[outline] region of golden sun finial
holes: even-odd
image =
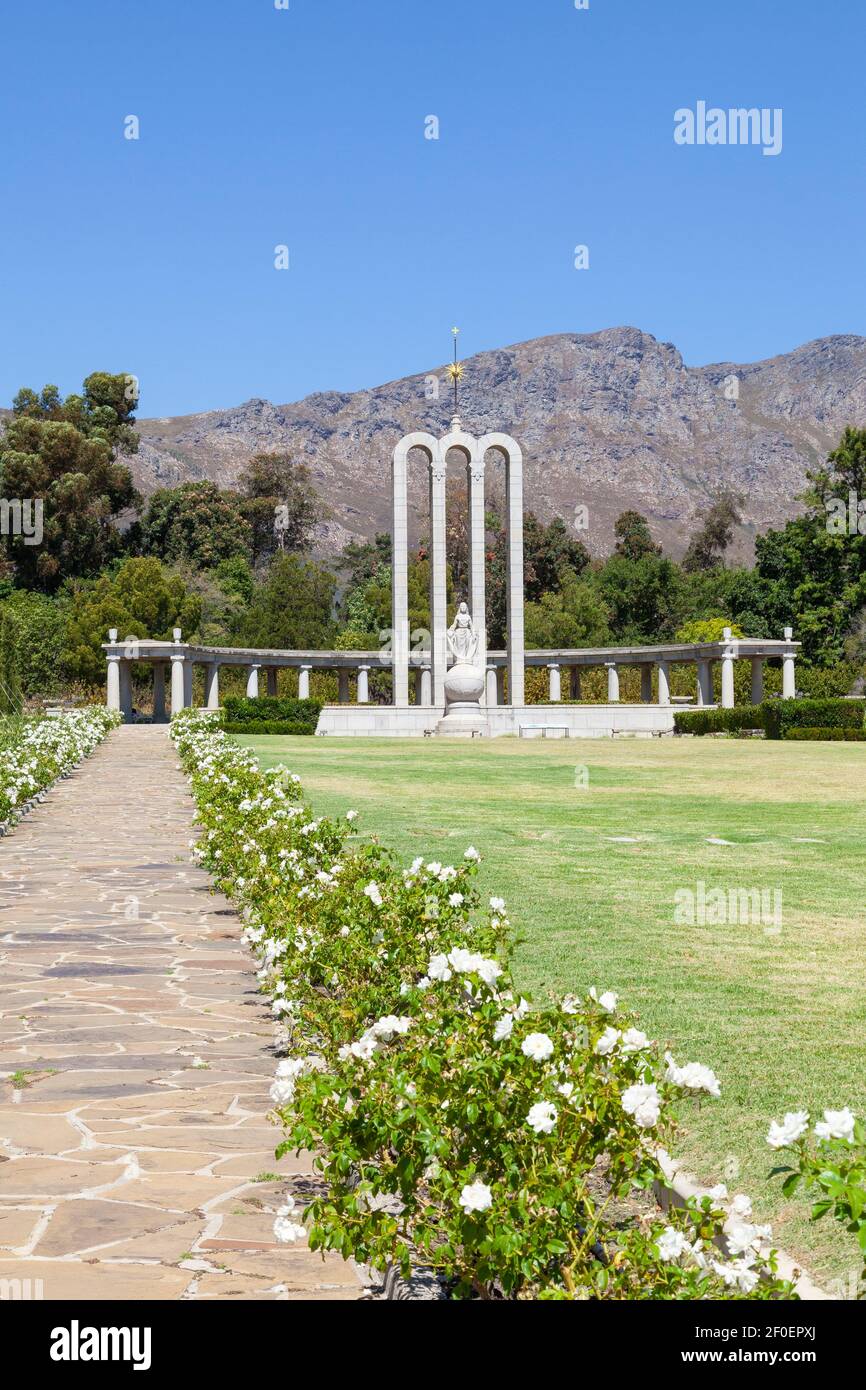
[[[459,383],[463,374],[463,366],[458,362],[457,355],[457,338],[460,332],[459,328],[455,327],[451,329],[454,339],[454,354],[453,361],[448,368],[448,374],[452,381],[454,389],[454,403],[455,415],[457,414],[458,406],[458,393]]]

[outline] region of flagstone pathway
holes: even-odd
[[[194,807],[164,726],[121,727],[6,838],[0,840],[0,1298],[11,1296],[7,1280],[40,1280],[45,1299],[356,1299],[363,1293],[350,1265],[273,1241],[272,1218],[288,1192],[303,1198],[313,1184],[309,1159],[273,1159],[280,1132],[266,1120],[274,1061],[270,1012],[257,990],[254,962],[239,940],[241,924],[229,901],[211,893],[209,876],[188,859]]]

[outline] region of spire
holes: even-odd
[[[448,373],[453,383],[454,393],[454,415],[452,424],[455,429],[459,430],[461,426],[459,415],[459,383],[463,374],[463,365],[458,361],[457,352],[457,339],[460,329],[454,326],[452,333],[454,341],[453,350],[453,360],[448,369]]]

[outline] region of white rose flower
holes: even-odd
[[[504,912],[506,904],[504,899],[500,897],[491,897],[489,900],[489,907],[495,912]]]
[[[541,1101],[534,1104],[530,1109],[527,1115],[527,1122],[532,1130],[537,1134],[550,1134],[554,1129],[558,1113],[555,1106],[551,1102]]]
[[[372,882],[363,889],[364,893],[376,907],[381,906],[383,901],[379,887],[377,883]]]
[[[773,1149],[780,1149],[791,1145],[804,1135],[808,1129],[809,1115],[807,1111],[786,1113],[781,1123],[775,1121],[771,1122],[766,1142]]]
[[[459,1204],[467,1214],[486,1211],[492,1206],[492,1192],[490,1187],[481,1181],[463,1186],[459,1199]]]
[[[498,1019],[494,1029],[493,1038],[494,1042],[500,1042],[510,1037],[514,1026],[514,1020],[513,1015],[506,1013]]]
[[[683,1233],[668,1225],[655,1243],[660,1261],[667,1262],[675,1260],[691,1250],[691,1246]]]
[[[623,1109],[629,1114],[633,1115],[636,1122],[641,1128],[651,1128],[658,1122],[661,1102],[655,1083],[633,1085],[624,1092],[622,1098]]]
[[[464,854],[464,859],[471,862],[478,862],[481,857],[474,845],[467,848]]]
[[[464,901],[464,895],[459,892],[455,892],[450,894],[448,899],[449,903],[452,907],[458,907],[462,905]]]
[[[820,1140],[840,1139],[853,1143],[855,1122],[855,1117],[849,1107],[839,1110],[824,1109],[824,1120],[815,1124],[815,1135]]]
[[[428,966],[427,973],[430,979],[443,982],[450,980],[452,977],[452,971],[449,966],[448,959],[443,953],[431,956]]]
[[[651,1045],[646,1034],[639,1030],[633,1027],[626,1030],[622,1036],[622,1051],[625,1053],[634,1053],[645,1049]]]
[[[620,1031],[611,1026],[608,1026],[595,1044],[595,1052],[601,1056],[606,1056],[610,1054],[616,1046],[620,1036]]]
[[[528,1034],[521,1046],[521,1050],[525,1056],[537,1061],[544,1061],[551,1057],[554,1051],[554,1044],[548,1035],[538,1032]]]

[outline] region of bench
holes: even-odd
[[[526,732],[540,732],[542,738],[546,738],[549,731],[554,731],[565,735],[565,737],[570,737],[570,726],[565,725],[533,724],[524,724],[519,726],[518,736],[523,737]]]

